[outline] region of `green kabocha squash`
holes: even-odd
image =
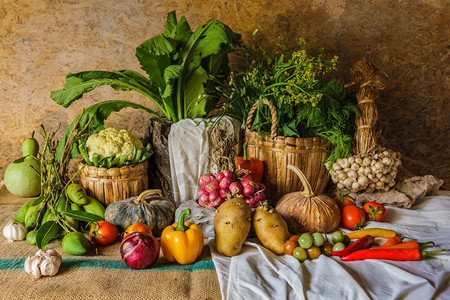
[[[124,231],[131,225],[137,223],[144,223],[150,227],[154,236],[159,236],[163,229],[174,222],[175,212],[175,207],[170,200],[162,196],[161,190],[154,189],[144,191],[137,197],[133,197],[123,200],[112,202],[106,207],[105,214],[105,220],[117,226],[120,231]]]

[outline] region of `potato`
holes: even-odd
[[[218,252],[227,256],[233,256],[239,254],[251,228],[251,220],[252,210],[246,202],[241,198],[233,198],[221,204],[216,212],[214,219],[215,245]]]
[[[270,250],[274,253],[280,255],[284,254],[284,244],[290,237],[287,224],[280,214],[270,207],[266,205],[261,205],[256,208],[253,217],[253,227],[258,238],[262,242],[263,246]]]

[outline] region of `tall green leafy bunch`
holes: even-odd
[[[206,116],[216,105],[220,96],[215,88],[216,84],[229,75],[228,56],[240,39],[240,35],[234,32],[226,25],[216,20],[211,20],[199,27],[193,32],[184,16],[177,21],[176,13],[173,11],[168,14],[163,33],[150,38],[137,47],[136,56],[146,76],[138,72],[130,70],[106,71],[86,71],[67,75],[64,88],[51,92],[51,98],[60,105],[68,107],[76,100],[99,86],[108,85],[118,91],[126,91],[133,90],[145,96],[154,103],[167,119],[174,122],[187,118],[192,119]],[[78,126],[83,126],[85,122],[92,117],[91,130],[99,130],[111,112],[127,107],[143,109],[159,118],[163,117],[155,111],[145,106],[138,105],[130,101],[111,100],[98,103],[86,110],[81,121]],[[78,154],[75,148],[73,155]]]
[[[245,124],[250,108],[257,100],[259,103],[251,129],[263,135],[269,134],[272,119],[269,108],[262,105],[262,99],[266,98],[272,102],[276,108],[278,117],[277,135],[291,137],[310,137],[319,136],[328,140],[334,147],[327,161],[333,163],[337,158],[348,156],[352,147],[353,136],[355,131],[354,125],[355,117],[359,114],[355,94],[346,90],[342,81],[327,79],[329,73],[337,69],[338,59],[334,57],[330,59],[325,58],[324,49],[313,51],[307,49],[305,39],[300,39],[297,45],[291,48],[287,47],[282,39],[278,39],[278,44],[281,50],[276,53],[269,54],[262,48],[255,49],[248,45],[242,53],[246,60],[246,67],[244,71],[230,74],[230,80],[228,85],[221,85],[221,90],[226,99],[226,113],[238,118]]]

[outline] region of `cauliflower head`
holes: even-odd
[[[130,132],[124,129],[120,130],[113,128],[109,127],[102,130],[95,134],[89,136],[86,142],[86,146],[88,149],[89,158],[92,160],[94,153],[98,154],[100,159],[107,157],[119,157],[123,155],[127,155],[127,160],[131,160],[133,156],[133,148],[142,148],[144,147],[141,141],[136,137],[130,134]]]

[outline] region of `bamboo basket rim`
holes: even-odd
[[[147,170],[148,164],[148,160],[137,164],[119,167],[111,168],[103,168],[81,164],[80,168],[83,170],[83,174],[85,177],[102,179],[102,180],[107,178],[112,180],[117,179],[119,180],[122,179],[126,180],[135,177],[143,176],[141,175]]]

